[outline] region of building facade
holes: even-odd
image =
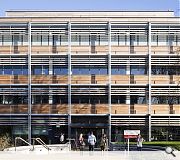
[[[2,132],[7,132],[13,137],[20,136],[30,139],[33,137],[40,137],[47,143],[59,143],[59,134],[64,133],[66,138],[77,138],[81,132],[86,136],[90,131],[94,131],[95,135],[99,138],[103,132],[108,135],[110,141],[123,141],[123,131],[126,129],[140,129],[143,136],[146,140],[168,140],[170,136],[172,140],[180,140],[180,23],[180,19],[174,16],[173,11],[7,11],[5,17],[0,17],[0,128]]]

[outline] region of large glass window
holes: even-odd
[[[130,99],[130,104],[146,104],[147,102],[146,97],[142,96],[131,96]]]
[[[67,96],[53,95],[53,104],[67,104],[68,102],[68,97]]]
[[[32,35],[32,45],[39,45],[40,47],[41,43],[41,35],[39,34],[36,34]]]
[[[111,99],[111,103],[114,104],[126,104],[126,96],[112,96]]]
[[[131,75],[142,75],[147,74],[147,70],[146,66],[132,66],[130,67],[131,71]]]
[[[0,75],[3,75],[3,66],[0,66]]]
[[[180,104],[180,97],[176,96],[155,96],[151,98],[152,100],[152,104]]]
[[[114,75],[125,75],[126,73],[126,66],[112,66],[111,70],[111,74]]]
[[[90,45],[90,35],[82,35],[80,36],[81,38],[80,45]]]
[[[22,42],[23,40],[21,35],[13,35],[13,45],[16,46],[22,45]]]
[[[148,39],[147,35],[139,35],[139,45],[144,45],[142,46],[147,45]]]
[[[4,66],[4,75],[12,75],[12,66]]]
[[[22,66],[13,66],[13,75],[22,75]]]
[[[68,69],[66,67],[60,66],[53,66],[53,75],[67,75],[68,73]]]
[[[43,75],[41,74],[45,75],[48,75],[49,73],[49,66],[33,66],[32,69],[32,74],[35,75]]]
[[[28,97],[26,96],[14,96],[12,97],[13,101],[13,104],[27,104],[28,102]]]
[[[49,96],[47,95],[36,95],[32,98],[34,99],[34,104],[48,104],[49,102]]]
[[[107,67],[87,67],[83,68],[79,67],[72,67],[72,74],[75,75],[86,75],[90,74],[91,76],[91,74],[100,75],[107,75],[108,73]]]
[[[155,75],[180,75],[180,70],[178,66],[152,66],[152,74]]]
[[[7,46],[12,45],[12,39],[13,41],[12,35],[10,35],[6,34],[8,35],[3,35],[3,45],[6,45],[4,46],[8,45]]]

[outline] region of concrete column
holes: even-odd
[[[148,102],[148,107],[149,121],[149,134],[148,138],[150,142],[151,140],[151,22],[149,22],[148,27],[148,52],[149,64],[148,68],[149,66],[148,75],[149,90],[148,99],[149,99]]]

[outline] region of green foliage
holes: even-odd
[[[150,142],[145,142],[142,144],[147,145],[161,146],[164,147],[171,146],[172,148],[176,148],[174,149],[180,150],[180,141],[154,141]]]
[[[180,151],[180,141],[153,141],[151,142],[143,142],[143,145],[160,146],[163,147],[171,146],[171,147],[176,149]],[[122,142],[116,142],[118,143],[113,143],[116,144],[125,144]],[[130,144],[134,144],[135,146],[136,142],[130,142]]]

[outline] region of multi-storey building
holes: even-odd
[[[176,140],[180,138],[180,47],[180,19],[174,15],[174,11],[7,11],[5,17],[0,17],[0,125],[1,132],[7,132],[11,133],[12,137],[21,136],[30,138],[36,136],[41,137],[49,143],[59,143],[58,137],[60,133],[64,133],[66,138],[76,138],[82,131],[86,136],[91,129],[95,134],[98,138],[103,133],[107,134],[110,141],[121,140],[124,129],[140,129],[143,136],[146,140],[157,139],[168,139],[169,136]]]

